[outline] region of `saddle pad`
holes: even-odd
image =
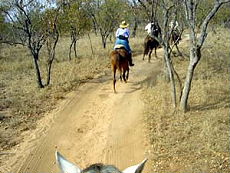
[[[121,44],[117,44],[117,46],[116,44],[114,48],[117,49],[121,48],[125,48],[125,46]]]

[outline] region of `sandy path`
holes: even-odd
[[[82,168],[96,162],[102,162],[108,164],[113,164],[122,169],[140,162],[147,156],[146,152],[146,144],[143,129],[143,103],[141,99],[141,91],[143,87],[143,83],[151,83],[156,79],[156,75],[160,69],[158,61],[153,61],[153,63],[147,63],[147,61],[142,61],[140,56],[134,58],[136,65],[131,69],[129,83],[125,83],[117,82],[117,89],[118,93],[114,94],[112,90],[112,85],[111,76],[106,76],[100,79],[96,79],[84,85],[70,97],[70,101],[55,115],[52,125],[43,137],[42,137],[27,148],[28,157],[24,158],[18,158],[16,166],[12,172],[29,173],[44,173],[59,172],[55,163],[55,159],[54,155],[56,148],[65,156],[70,160]],[[147,164],[144,173],[149,169]]]

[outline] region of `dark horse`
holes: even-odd
[[[181,37],[182,32],[180,33],[178,29],[174,29],[171,34],[170,40],[170,44],[172,45],[176,45],[175,46],[180,57],[181,55],[183,58],[183,55],[180,51],[178,47],[178,45],[182,38]]]
[[[124,81],[127,82],[129,75],[129,64],[128,59],[130,55],[129,54],[122,46],[123,45],[119,45],[118,48],[117,48],[110,53],[111,62],[111,66],[113,74],[113,89],[115,94],[116,92],[115,86],[116,82],[116,70],[118,70],[120,74],[120,79],[122,82],[122,77]]]
[[[174,29],[172,32],[170,39],[170,43],[172,44],[176,44],[175,45],[179,44],[179,42],[181,39],[181,33],[180,35],[179,30],[175,29]]]
[[[153,49],[154,47],[155,51],[155,56],[157,59],[156,49],[160,46],[159,42],[153,37],[158,37],[159,34],[161,34],[161,30],[158,24],[159,23],[154,22],[156,23],[151,23],[151,34],[148,34],[145,39],[144,42],[144,48],[143,61],[146,54],[147,56],[147,53],[149,57],[148,62],[150,62],[151,56]]]

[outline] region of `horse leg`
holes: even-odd
[[[119,69],[120,76],[120,80],[122,83],[122,71],[123,70]]]
[[[151,56],[152,52],[152,49],[150,49],[148,62],[150,63]]]
[[[113,67],[113,88],[115,94],[116,92],[115,86],[116,82],[116,67]]]
[[[128,80],[129,76],[129,67],[127,70],[126,80]]]
[[[143,56],[143,61],[145,56],[146,55],[147,55],[149,51],[149,49],[147,45],[145,45]]]
[[[127,80],[126,82],[126,76],[125,75],[126,71],[123,71],[123,78],[126,84]]]
[[[155,55],[156,59],[158,59],[156,50],[157,48],[156,46],[155,49]]]
[[[145,54],[143,54],[143,56],[142,60],[144,60]]]

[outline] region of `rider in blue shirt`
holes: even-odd
[[[129,45],[129,39],[128,41],[130,34],[130,30],[128,28],[129,24],[128,24],[124,21],[123,20],[116,32],[116,40],[115,45],[121,44],[122,45],[123,45],[128,52],[129,54],[129,59],[128,57],[129,64],[130,66],[134,66],[134,64],[132,62],[132,56],[131,49]]]

